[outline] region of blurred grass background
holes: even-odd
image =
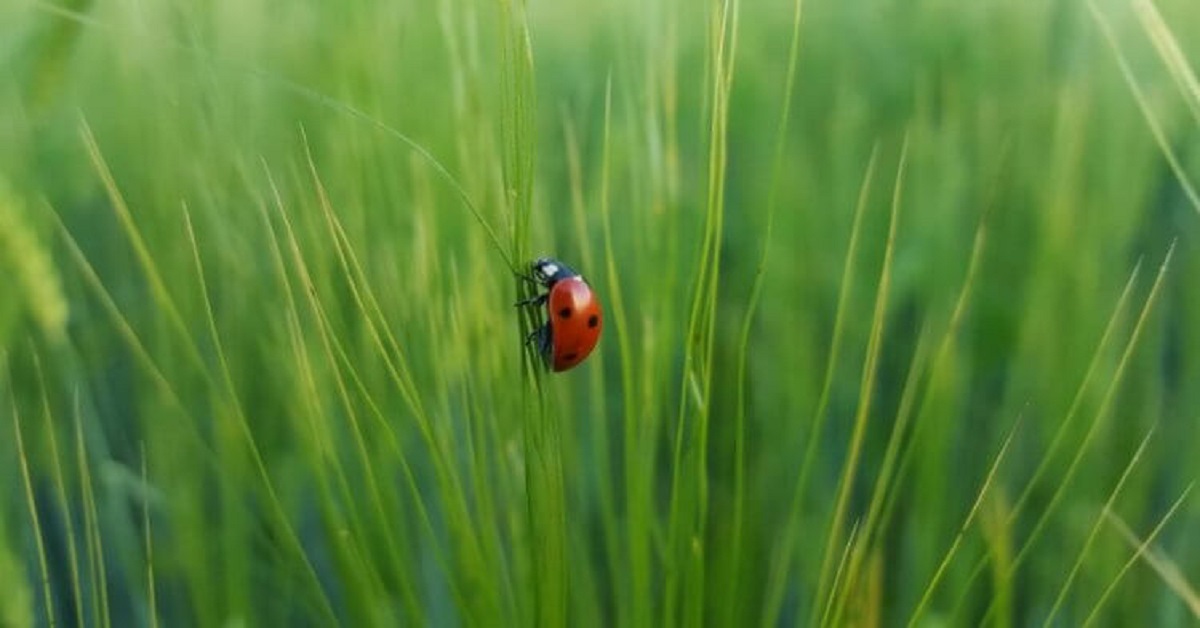
[[[1192,184],[1200,174],[1199,6],[1185,0],[894,2],[888,0],[716,2],[409,0],[366,2],[15,0],[0,8],[0,347],[4,350],[0,450],[0,625],[899,625],[1027,624],[1190,625],[1197,620],[1200,504],[1187,493],[1200,470],[1200,208]],[[520,348],[527,324],[509,305],[520,296],[509,266],[548,252],[583,270],[604,303],[607,324],[597,353],[568,374],[541,375]]]

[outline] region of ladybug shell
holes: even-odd
[[[599,303],[588,284],[580,277],[574,276],[557,281],[550,289],[547,304],[552,343],[550,359],[552,371],[558,372],[567,370],[579,364],[591,353],[598,341],[602,327],[602,315]]]

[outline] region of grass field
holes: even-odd
[[[0,3],[0,465],[0,626],[434,626],[1196,625],[1200,612],[1200,391],[1200,8],[1188,0],[983,0],[977,2],[861,0],[396,0],[389,2],[18,0]],[[594,355],[568,373],[548,374],[521,342],[535,320],[511,307],[531,289],[513,275],[537,255],[552,254],[583,271],[604,305],[605,331]]]

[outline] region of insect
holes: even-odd
[[[528,335],[526,344],[534,342],[548,367],[555,372],[565,371],[579,364],[591,353],[598,341],[602,327],[602,313],[598,299],[589,285],[580,274],[554,258],[541,257],[530,263],[531,276],[521,276],[531,282],[546,288],[546,292],[518,302],[516,306],[546,307],[547,321]]]

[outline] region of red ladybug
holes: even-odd
[[[547,322],[533,331],[526,339],[526,343],[535,342],[545,362],[555,372],[565,371],[579,364],[591,353],[598,341],[602,327],[602,314],[599,302],[591,288],[580,274],[554,258],[542,257],[530,263],[531,276],[524,278],[545,288],[549,291],[516,303],[520,306],[539,306],[546,304]]]

